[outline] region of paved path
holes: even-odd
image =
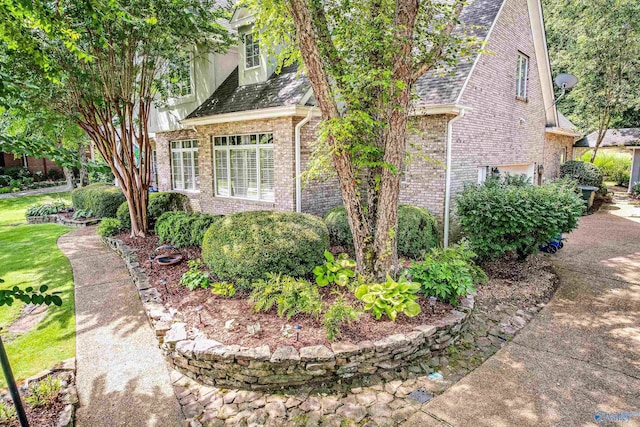
[[[156,340],[148,323],[134,285],[121,259],[104,245],[93,227],[76,230],[60,238],[57,244],[70,260],[73,270],[75,290],[77,337],[77,383],[80,405],[77,414],[77,427],[154,426],[181,426],[182,416],[169,377],[167,366],[157,346]]]
[[[580,228],[569,236],[564,249],[553,258],[561,281],[560,288],[545,309],[506,346],[472,373],[422,408],[423,413],[416,415],[423,426],[439,425],[466,426],[576,426],[597,425],[594,415],[598,410],[607,412],[636,411],[638,416],[614,425],[640,426],[640,222],[640,209],[623,196],[617,197],[616,204],[580,220]]]
[[[59,185],[61,186],[50,187],[28,190],[21,191],[13,193],[0,194],[0,199],[15,198],[15,197],[30,196],[45,194],[64,192],[73,190],[70,186],[66,185]]]

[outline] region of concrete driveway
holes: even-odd
[[[620,196],[614,205],[607,206],[598,213],[581,218],[579,229],[569,236],[564,249],[552,257],[561,281],[560,287],[551,301],[539,315],[506,346],[472,373],[422,408],[423,412],[430,417],[422,425],[483,426],[578,426],[605,425],[640,426],[640,208],[624,196]]]

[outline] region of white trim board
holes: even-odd
[[[302,106],[298,105],[293,105],[289,106],[265,108],[261,109],[252,110],[213,115],[201,117],[182,120],[180,123],[184,126],[193,126],[232,122],[254,120],[282,117],[295,116],[306,116],[313,107]],[[320,116],[320,112],[316,109],[313,113],[314,116]]]

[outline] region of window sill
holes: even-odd
[[[258,64],[258,65],[251,67],[246,67],[246,65],[245,65],[244,69],[245,73],[247,71],[251,71],[257,69],[259,69],[261,66],[261,64]]]
[[[187,195],[188,197],[192,197],[199,196],[200,192],[200,190],[193,190],[173,189],[173,188],[169,191]]]
[[[215,193],[214,198],[227,200],[232,201],[239,201],[253,203],[253,204],[268,205],[275,206],[275,201],[270,201],[248,198],[229,196],[225,196],[216,194]]]

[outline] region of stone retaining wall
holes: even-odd
[[[102,219],[79,220],[71,219],[59,214],[50,214],[52,215],[34,216],[26,217],[27,223],[32,224],[52,223],[56,223],[67,226],[78,227],[82,227],[94,225],[100,222]]]
[[[333,343],[330,348],[323,345],[304,347],[298,350],[291,346],[279,346],[272,348],[267,345],[251,348],[234,345],[225,345],[208,337],[198,336],[187,330],[187,325],[175,318],[162,304],[159,292],[149,284],[148,278],[137,262],[134,251],[117,239],[104,238],[105,242],[122,256],[126,263],[138,290],[147,315],[154,329],[160,345],[169,362],[180,372],[202,383],[216,386],[249,389],[275,389],[311,383],[328,382],[395,369],[408,364],[418,358],[430,358],[443,355],[448,347],[456,342],[465,330],[474,307],[474,297],[465,297],[458,308],[432,324],[416,326],[412,332],[392,335],[376,341],[363,341],[357,344],[342,342]]]

